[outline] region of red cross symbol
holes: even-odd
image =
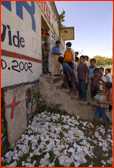
[[[21,103],[21,101],[15,102],[16,98],[16,96],[14,96],[12,104],[7,105],[6,108],[11,108],[11,113],[10,118],[13,119],[14,115],[14,110],[17,105]]]

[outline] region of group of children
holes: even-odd
[[[70,90],[69,80],[70,81],[74,91],[74,95],[71,96],[73,97],[77,97],[76,91],[78,91],[78,94],[79,102],[86,103],[87,100],[88,105],[94,105],[93,98],[100,90],[102,90],[101,86],[103,83],[104,82],[112,82],[112,77],[110,73],[110,69],[106,69],[105,71],[105,75],[103,74],[104,70],[104,68],[98,68],[95,66],[96,62],[95,58],[90,60],[90,64],[88,67],[87,64],[85,62],[85,57],[88,57],[82,55],[80,58],[80,64],[76,63],[78,62],[78,57],[75,58],[76,62],[73,64],[73,68],[66,62],[65,62],[63,57],[59,57],[58,61],[63,65],[63,70],[64,74],[65,74],[63,78],[65,87],[64,90]],[[73,75],[73,81],[69,79],[71,75],[72,77]],[[67,71],[66,69],[67,66]],[[75,80],[75,85],[74,83]]]
[[[60,48],[59,50],[60,42],[61,41],[56,41],[56,45],[52,48],[52,53],[54,56],[54,75],[57,76],[62,72],[64,73],[63,81],[65,86],[64,90],[70,90],[70,88],[73,88],[73,94],[70,98],[78,98],[79,103],[85,104],[86,103],[89,105],[95,106],[96,101],[97,105],[96,111],[94,117],[94,129],[90,131],[92,131],[92,132],[96,131],[97,118],[98,119],[102,117],[105,124],[105,133],[103,137],[103,139],[107,139],[108,122],[111,122],[110,121],[105,112],[107,109],[111,109],[112,99],[112,95],[111,91],[112,85],[112,77],[110,73],[112,71],[109,69],[105,69],[105,76],[104,73],[104,67],[98,68],[95,66],[96,62],[95,58],[90,60],[90,66],[88,61],[89,57],[87,56],[82,55],[79,60],[79,58],[77,57],[79,53],[74,51],[71,47],[72,44],[69,42],[66,43],[66,49],[64,49],[63,53],[60,53]],[[43,74],[50,73],[48,69],[48,55],[49,49],[48,42],[44,41],[44,36],[46,40],[47,38],[48,40],[49,34],[43,31],[42,32],[42,50]],[[106,97],[105,101],[101,102],[100,98],[101,97],[97,98],[100,92]],[[60,72],[60,64],[61,64],[63,68]],[[78,91],[78,95],[77,97],[77,93]]]
[[[66,50],[67,52],[64,51],[64,56],[60,56],[58,59],[59,63],[61,64],[63,68],[62,70],[64,74],[63,80],[64,82],[65,88],[63,89],[68,90],[70,90],[71,85],[72,86],[74,94],[70,97],[73,98],[78,98],[79,103],[88,103],[88,105],[95,105],[94,103],[96,95],[100,92],[106,97],[106,100],[103,102],[97,99],[96,101],[98,105],[94,117],[94,129],[90,131],[96,131],[96,127],[97,119],[103,117],[103,120],[105,124],[105,133],[103,137],[103,139],[107,139],[108,122],[110,122],[109,119],[105,113],[105,110],[110,108],[109,107],[112,103],[112,95],[111,91],[112,85],[112,77],[110,73],[110,69],[106,69],[105,71],[105,75],[103,74],[104,72],[104,68],[98,68],[95,66],[96,62],[95,58],[90,60],[90,66],[88,60],[88,56],[81,55],[80,60],[78,58],[76,53],[75,58],[75,62],[73,62],[73,57],[72,60],[68,59],[68,56],[71,57],[69,53],[71,52],[69,46],[67,50],[67,47]],[[70,60],[69,62],[65,61],[66,60]],[[100,106],[104,104],[106,106]],[[77,96],[77,90],[78,92],[78,97]],[[103,85],[102,87],[100,86]],[[69,83],[70,81],[70,85]]]

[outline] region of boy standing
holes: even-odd
[[[62,66],[64,71],[64,77],[63,78],[64,84],[66,88],[65,90],[70,90],[69,83],[68,82],[70,81],[73,88],[74,95],[71,96],[71,98],[77,98],[77,95],[75,83],[75,76],[74,72],[70,66],[70,65],[65,62],[64,63],[64,58],[63,57],[59,57],[58,60]]]
[[[91,59],[90,62],[91,67],[90,65],[89,67],[89,71],[88,78],[88,82],[87,95],[87,99],[88,105],[93,105],[94,103],[92,98],[91,97],[91,78],[94,77],[94,70],[96,67],[95,66],[96,60],[95,59]]]
[[[60,45],[60,41],[56,41],[56,47],[55,45],[52,49],[52,53],[54,56],[54,75],[57,76],[60,74],[60,63],[58,61],[59,56],[63,54],[60,53],[60,47],[59,49]]]
[[[108,105],[109,107],[109,104],[112,104],[112,92],[111,94],[110,90],[112,86],[112,83],[110,82],[104,82],[103,84],[103,88],[104,92],[103,93],[106,98],[106,102],[102,102],[99,100],[97,100],[97,102],[100,106],[100,103],[101,105],[105,105],[104,107],[101,106],[102,107],[97,107],[94,117],[94,129],[90,130],[90,132],[94,132],[96,131],[97,119],[101,118],[102,116],[105,126],[105,133],[103,137],[104,140],[107,139],[108,129],[108,122],[110,122],[110,121],[105,112],[106,108],[107,110],[106,105]]]
[[[78,65],[77,72],[77,76],[76,80],[78,81],[78,87],[79,97],[79,101],[83,103],[86,101],[86,97],[87,83],[88,75],[89,71],[86,64],[84,64],[85,60],[85,56],[82,55],[80,58],[80,64]]]
[[[63,51],[62,56],[64,59],[64,61],[68,63],[71,67],[73,70],[73,63],[75,63],[75,51],[71,48],[72,44],[73,43],[67,42],[66,45],[66,49]]]
[[[112,82],[112,75],[110,74],[111,70],[109,69],[105,69],[105,72],[106,76],[105,74],[106,82]]]
[[[93,99],[91,97],[91,78],[94,77],[94,69],[98,68],[95,66],[96,62],[96,60],[95,59],[91,59],[90,62],[91,67],[90,65],[89,67],[89,71],[88,78],[88,82],[87,95],[87,99],[88,105],[94,105]],[[99,70],[99,75],[103,76],[102,75],[102,72],[100,71]]]
[[[91,97],[93,98],[98,92],[99,91],[99,87],[97,86],[102,85],[98,82],[100,81],[104,82],[99,75],[99,69],[97,68],[95,69],[94,70],[94,77],[91,78]]]

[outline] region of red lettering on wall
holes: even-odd
[[[46,14],[48,18],[48,6],[46,4]]]
[[[46,8],[46,2],[44,0],[44,11],[47,11],[45,10]]]
[[[43,1],[41,1],[41,5],[43,9]]]
[[[50,9],[49,11],[49,21],[50,19]]]
[[[45,1],[39,1],[39,2],[41,5],[43,9],[43,2]]]
[[[43,7],[45,14],[46,12],[46,15],[49,20],[49,22],[51,17],[50,16],[51,13],[47,4],[45,1],[39,1],[39,4],[40,2],[42,9]]]

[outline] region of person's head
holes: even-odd
[[[61,43],[60,41],[56,41],[56,46],[59,47]]]
[[[63,64],[64,60],[64,58],[60,56],[58,59],[58,61],[61,63],[59,64]]]
[[[49,33],[46,33],[45,38],[46,39],[50,38],[49,37]]]
[[[96,68],[94,70],[94,75],[95,77],[99,75],[99,70],[100,69]]]
[[[102,87],[104,90],[108,90],[112,88],[112,83],[110,82],[104,82]]]
[[[41,32],[43,38],[44,36],[45,38],[46,33],[43,29]]]
[[[107,74],[111,72],[111,69],[105,69],[105,74]]]
[[[85,61],[85,57],[86,56],[82,55],[80,57],[80,62],[82,65]]]
[[[79,58],[77,57],[75,57],[75,62],[78,62]]]
[[[67,42],[66,44],[66,48],[73,46],[72,45],[72,43],[71,42]]]
[[[90,64],[93,68],[95,66],[96,62],[96,60],[95,59],[91,59],[90,62]]]
[[[102,72],[104,72],[104,68],[102,67],[101,67],[98,69]]]
[[[75,53],[75,57],[77,57],[79,53],[79,52],[76,51]]]
[[[85,58],[85,62],[87,59],[87,62],[89,58],[86,54]]]

